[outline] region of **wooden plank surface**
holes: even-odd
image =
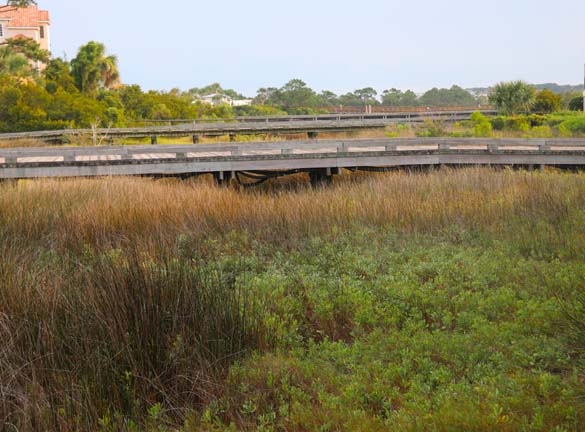
[[[406,139],[328,140],[287,141],[270,143],[258,142],[236,144],[109,146],[83,147],[52,147],[0,149],[0,178],[20,178],[107,175],[135,175],[197,173],[248,170],[280,170],[328,168],[447,164],[518,164],[585,165],[585,139],[546,140],[542,139],[426,138]]]

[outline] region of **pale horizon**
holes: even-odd
[[[362,87],[372,87],[379,92],[392,88],[420,93],[432,88],[446,88],[457,85],[463,88],[489,87],[501,81],[521,80],[534,84],[582,85],[585,59],[585,27],[581,22],[585,14],[585,1],[562,0],[551,6],[549,2],[520,0],[513,3],[496,0],[481,8],[472,8],[464,1],[435,2],[423,0],[414,4],[399,1],[367,0],[358,3],[344,0],[313,2],[298,0],[293,6],[260,0],[203,4],[199,5],[183,0],[175,1],[172,7],[153,2],[105,0],[89,4],[71,0],[54,1],[38,0],[39,8],[49,10],[51,18],[52,53],[54,57],[74,58],[79,47],[92,40],[104,43],[109,54],[117,55],[122,81],[126,84],[138,84],[145,90],[189,89],[216,83],[253,98],[260,87],[280,87],[291,79],[299,78],[316,91],[330,90],[339,95]]]

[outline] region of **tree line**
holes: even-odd
[[[243,99],[243,95],[234,90],[224,89],[217,83],[201,88],[192,88],[186,91],[175,89],[168,91],[145,91],[138,85],[121,84],[117,56],[108,54],[105,45],[93,40],[81,46],[73,59],[53,58],[32,39],[19,38],[8,40],[0,46],[0,132],[10,132],[49,129],[100,127],[127,127],[142,125],[146,121],[175,119],[228,118],[240,115],[277,115],[327,112],[331,107],[378,105],[395,106],[475,106],[489,102],[484,98],[477,98],[465,89],[455,85],[448,89],[433,88],[421,95],[392,88],[379,93],[370,86],[339,95],[327,90],[316,92],[300,79],[292,79],[279,88],[273,87],[259,88],[250,106],[211,105],[200,99],[209,94],[227,95],[233,99]],[[507,83],[495,87],[489,101],[509,114],[536,109],[538,112],[553,111],[570,104],[550,91],[535,92],[534,88],[524,83],[510,89]],[[34,68],[38,61],[46,65],[41,71]]]

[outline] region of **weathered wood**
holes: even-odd
[[[92,147],[55,147],[0,149],[0,179],[17,178],[128,175],[186,175],[210,172],[233,174],[238,171],[303,170],[325,170],[326,175],[337,174],[340,169],[353,167],[374,168],[413,165],[513,165],[542,167],[546,165],[561,166],[585,166],[585,140],[476,139],[414,138],[410,139],[316,140],[276,142],[272,143],[258,142],[233,144],[185,145],[98,146]]]
[[[209,122],[191,120],[187,123],[162,126],[150,126],[130,128],[101,128],[94,131],[90,129],[70,129],[51,131],[38,131],[0,134],[0,140],[35,139],[56,142],[69,142],[71,137],[86,136],[107,136],[109,141],[115,138],[150,138],[152,144],[156,144],[157,137],[166,136],[174,137],[185,136],[217,136],[237,134],[282,133],[303,133],[327,131],[346,131],[375,128],[381,128],[393,123],[400,123],[423,122],[428,119],[447,121],[460,121],[468,119],[474,110],[459,110],[457,111],[431,111],[410,113],[406,112],[367,114],[329,114],[312,116],[245,117]],[[485,114],[494,114],[494,111],[486,110]]]

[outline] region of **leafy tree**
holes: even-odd
[[[200,97],[215,94],[228,96],[235,100],[242,99],[246,99],[243,95],[232,89],[223,89],[219,83],[213,83],[201,88],[193,88],[188,90],[187,93],[194,97]]]
[[[91,94],[95,93],[101,88],[113,88],[119,81],[119,74],[117,66],[117,59],[115,55],[106,56],[106,50],[104,44],[93,41],[91,41],[80,48],[76,57],[71,62],[71,72],[75,80],[76,86],[81,92]]]
[[[318,96],[319,100],[319,105],[322,106],[332,106],[337,105],[339,104],[339,100],[337,95],[333,92],[327,90],[323,90]]]
[[[5,44],[9,47],[16,53],[21,54],[28,59],[34,61],[39,61],[45,63],[49,62],[50,56],[49,51],[42,49],[38,43],[32,39],[27,37],[15,37],[6,40]]]
[[[13,6],[19,8],[23,8],[38,4],[33,0],[7,0],[7,5],[9,6]]]
[[[555,112],[560,110],[562,106],[562,96],[554,93],[548,89],[544,89],[537,93],[532,107],[532,111],[538,113],[550,113]]]
[[[77,89],[75,85],[75,81],[71,73],[71,68],[69,63],[62,59],[58,58],[49,61],[43,73],[46,82],[45,87],[50,93],[54,93],[59,87],[70,93],[77,92]]]
[[[416,95],[413,91],[409,90],[402,92],[400,89],[393,88],[384,91],[382,95],[382,104],[390,106],[415,106],[419,105],[419,103]]]
[[[376,105],[380,103],[377,99],[377,91],[371,87],[365,87],[367,88],[358,89],[353,92],[362,102],[362,104],[366,105],[370,104],[371,105]]]
[[[504,82],[499,83],[494,86],[490,93],[489,98],[490,103],[496,106],[501,113],[507,115],[513,115],[522,112],[528,112],[534,100],[535,92],[534,87],[529,84],[519,80],[518,81]]]
[[[450,89],[442,88],[443,89],[434,88],[424,93],[419,99],[421,104],[427,106],[472,106],[477,105],[477,100],[466,90],[454,84]]]
[[[307,86],[305,82],[299,79],[292,79],[279,89],[278,95],[280,100],[278,105],[280,105],[286,109],[302,107],[312,107],[316,106],[316,94],[312,89]]]
[[[258,88],[256,97],[253,99],[253,103],[257,105],[263,105],[268,103],[274,99],[276,94],[278,93],[278,89],[274,87],[263,87],[259,89]]]
[[[271,88],[262,88],[258,90],[258,94],[255,99],[255,103],[262,103],[281,108],[289,113],[298,113],[312,111],[309,109],[316,108],[319,104],[319,98],[315,91],[308,87],[305,82],[300,79],[292,79],[279,89]]]
[[[570,110],[575,111],[583,111],[584,100],[583,96],[574,96],[569,102],[568,106]]]
[[[11,76],[33,76],[34,71],[28,60],[23,56],[15,52],[8,46],[0,46],[0,76],[6,75]]]

